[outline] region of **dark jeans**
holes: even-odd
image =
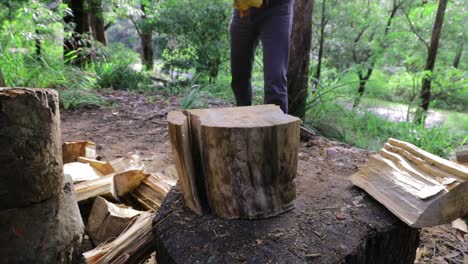
[[[284,112],[287,113],[288,105],[287,80],[286,76],[289,58],[289,48],[293,11],[292,11],[294,0],[282,0],[281,4],[258,8],[251,8],[247,17],[241,17],[238,10],[234,11],[230,27],[231,45],[231,67],[232,81],[231,85],[235,95],[238,106],[246,106],[252,104],[252,94],[251,77],[255,51],[260,39],[263,45],[264,87],[265,94],[264,101],[267,104],[274,104],[279,105]]]

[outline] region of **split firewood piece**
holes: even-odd
[[[96,159],[96,145],[94,142],[88,141],[75,141],[73,142],[65,142],[62,146],[62,151],[63,163],[75,162],[80,156],[87,158],[94,159]]]
[[[86,200],[92,198],[99,196],[109,197],[113,197],[111,189],[112,181],[113,183],[113,178],[115,174],[110,174],[95,180],[91,180],[79,183],[75,185],[75,191],[78,203]]]
[[[90,164],[78,162],[72,162],[64,164],[63,171],[64,169],[64,174],[70,175],[74,183],[85,181],[94,180],[98,179],[104,176],[101,172],[92,167]]]
[[[274,216],[293,208],[293,202],[296,196],[296,190],[294,181],[296,174],[301,120],[283,113],[278,106],[272,105],[210,109],[197,109],[170,113],[168,117],[172,148],[175,156],[181,189],[187,206],[197,213],[210,212],[219,217],[226,218],[262,218]]]
[[[138,211],[131,208],[109,202],[101,197],[97,197],[94,202],[91,212],[89,216],[86,228],[87,232],[95,244],[99,244],[119,236],[132,221],[135,218],[143,212]]]
[[[166,169],[160,172],[154,173],[145,178],[137,188],[133,190],[130,194],[133,198],[147,210],[157,211],[161,205],[164,199],[171,188],[176,184],[176,180],[162,173],[165,171],[172,171],[175,169]]]
[[[455,176],[463,178],[468,181],[468,168],[462,166],[458,164],[442,158],[425,151],[409,143],[390,138],[388,141],[391,145],[402,148],[409,152],[414,156],[419,158],[432,165],[438,168],[448,172]]]
[[[145,178],[149,176],[150,175],[141,170],[132,170],[122,173],[118,174],[114,176],[114,189],[116,197],[122,197],[127,194],[131,192],[137,188]]]
[[[89,165],[92,167],[97,170],[103,175],[107,175],[115,172],[112,166],[109,162],[101,161],[84,157],[78,157],[77,160],[78,162],[90,164]]]
[[[113,169],[116,174],[131,170],[144,170],[144,165],[139,156],[135,154],[128,154],[127,156],[115,159],[109,162]]]
[[[464,149],[466,150],[457,151],[456,154],[456,158],[458,163],[464,164],[468,165],[468,149]]]
[[[468,169],[449,161],[427,152],[409,143],[393,139],[389,139],[379,154],[372,156],[368,162],[355,174],[351,176],[351,182],[363,189],[385,206],[398,217],[409,225],[415,227],[425,227],[448,223],[468,213]]]
[[[149,256],[154,250],[152,228],[152,221],[154,217],[154,213],[144,212],[127,228],[127,230],[111,242],[101,245],[94,249],[83,254],[88,264],[98,264],[111,263],[115,264],[134,263],[140,263],[149,257]]]

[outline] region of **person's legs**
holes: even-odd
[[[231,65],[232,80],[231,84],[236,100],[237,106],[247,106],[252,104],[252,89],[251,82],[252,68],[255,50],[258,43],[258,33],[255,28],[249,17],[245,17],[241,18],[237,9],[233,16],[230,27]]]
[[[269,13],[265,18],[261,24],[260,31],[260,37],[262,42],[263,48],[264,76],[265,104],[275,104],[280,106],[283,112],[287,113],[288,109],[287,76],[286,78],[289,59],[289,50],[292,19],[292,8],[294,1],[290,3],[274,7],[267,11]]]

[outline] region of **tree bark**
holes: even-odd
[[[76,257],[80,256],[81,244],[84,228],[73,190],[73,183],[68,175],[64,181],[60,144],[60,121],[57,91],[42,89],[10,88],[1,88],[0,93],[0,245],[0,254],[4,263],[71,263]]]
[[[141,5],[141,10],[143,13],[143,15],[141,19],[143,20],[143,26],[141,26],[139,31],[140,35],[141,43],[141,54],[142,64],[145,66],[146,70],[150,71],[153,70],[154,64],[154,55],[153,38],[153,34],[152,29],[145,25],[145,19],[147,19],[146,12],[146,8],[144,4]]]
[[[310,263],[333,264],[341,263],[364,264],[374,263],[385,264],[413,264],[419,242],[419,229],[411,228],[393,215],[383,206],[351,185],[345,176],[329,175],[323,178],[314,172],[304,172],[302,179],[298,179],[299,194],[296,203],[296,209],[272,218],[254,221],[244,220],[235,221],[215,218],[204,215],[199,217],[183,205],[183,198],[177,186],[170,191],[153,222],[153,227],[158,263],[176,264],[193,263]],[[342,216],[333,211],[352,206],[352,214]],[[362,197],[357,208],[350,203],[357,197]],[[311,190],[312,186],[323,186],[323,192]]]
[[[460,35],[460,40],[455,57],[453,63],[453,67],[456,69],[460,68],[459,67],[460,62],[462,54],[464,47],[464,34],[462,33],[461,37]]]
[[[416,114],[414,121],[420,124],[428,112],[431,99],[431,89],[432,75],[437,57],[437,53],[439,45],[440,37],[444,19],[445,12],[448,0],[440,0],[439,3],[433,28],[431,37],[431,41],[428,50],[428,54],[425,67],[424,69],[425,73],[422,79],[422,85],[420,93],[421,103],[421,110],[417,116]]]
[[[82,50],[90,46],[89,42],[86,36],[90,31],[90,24],[89,13],[86,9],[85,2],[87,0],[68,0],[67,4],[72,11],[73,15],[68,15],[64,17],[64,22],[69,25],[74,24],[74,27],[72,31],[72,35],[68,38],[64,39],[64,57],[66,61],[78,65],[80,65],[87,61],[88,59],[86,55]],[[69,58],[74,51],[78,57],[75,59],[69,60]]]
[[[3,75],[2,69],[0,67],[0,87],[6,87],[6,83],[4,78]]]
[[[105,30],[105,24],[104,20],[102,4],[102,0],[90,0],[91,2],[91,10],[90,17],[91,23],[93,30],[93,35],[96,41],[100,42],[101,43],[105,46],[107,46],[107,38]]]
[[[172,144],[176,159],[180,182],[187,206],[198,214],[210,212],[218,217],[230,219],[237,218],[246,218],[251,219],[271,217],[292,209],[296,194],[295,181],[298,156],[299,133],[300,119],[284,114],[278,106],[270,105],[214,109],[189,110],[184,114],[180,112],[171,112],[168,118]]]
[[[322,66],[323,52],[325,37],[325,28],[327,23],[326,22],[327,20],[325,15],[326,9],[326,0],[322,0],[321,18],[320,25],[320,26],[319,46],[317,66],[314,76],[313,81],[314,86],[312,92],[314,92],[317,90],[320,83],[321,69]]]
[[[0,210],[11,208],[23,207],[49,199],[58,195],[62,189],[63,172],[60,143],[60,122],[58,96],[56,91],[40,89],[41,90],[2,88],[0,94]]]
[[[367,72],[364,76],[362,70],[359,70],[358,73],[359,82],[358,95],[355,99],[353,105],[353,109],[356,109],[359,105],[365,91],[366,85],[369,79],[372,74],[374,67],[373,69],[373,64],[372,67],[371,67],[367,69]]]
[[[287,77],[288,81],[288,90],[289,114],[290,114],[303,119],[305,115],[308,90],[309,65],[312,34],[312,30],[313,0],[296,0],[294,6],[294,13],[291,40],[290,53],[290,57]]]

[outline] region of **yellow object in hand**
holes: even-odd
[[[247,10],[252,7],[260,8],[263,3],[263,0],[234,0],[234,6],[235,8],[240,10],[241,14],[241,17],[245,16],[247,14]]]

